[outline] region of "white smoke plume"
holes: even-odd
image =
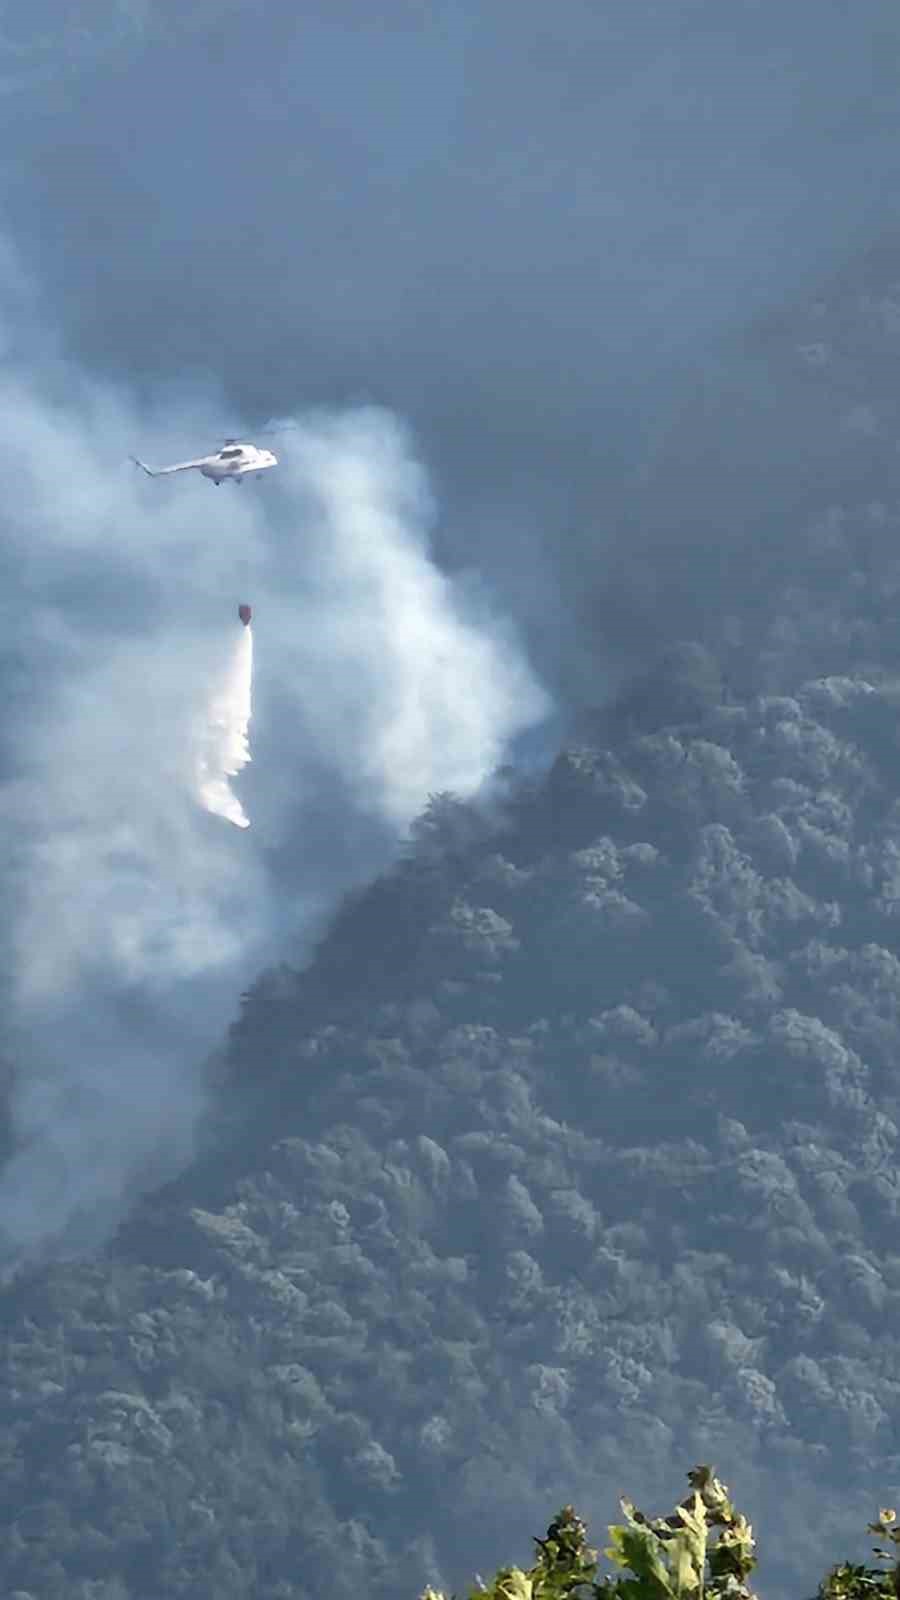
[[[474,579],[451,581],[431,561],[427,537],[435,512],[427,476],[412,453],[408,433],[389,412],[365,409],[341,415],[308,418],[285,452],[281,482],[299,514],[298,539],[283,554],[288,586],[266,601],[280,632],[280,647],[307,737],[320,758],[337,767],[356,791],[361,805],[399,827],[406,826],[437,790],[451,790],[464,797],[474,793],[500,760],[511,737],[544,718],[550,702],[535,680],[511,627],[498,615]]]
[[[209,702],[204,722],[198,731],[198,747],[196,773],[198,799],[205,809],[242,829],[249,828],[249,819],[227,779],[237,775],[251,759],[248,737],[251,712],[253,658],[252,627],[242,625],[226,668],[223,682],[216,687]]]
[[[7,1040],[20,1068],[13,1110],[17,1150],[0,1177],[0,1245],[12,1251],[92,1243],[113,1225],[136,1187],[185,1162],[205,1099],[203,1062],[234,1014],[238,992],[267,961],[304,959],[324,914],[352,884],[380,869],[432,791],[473,794],[517,735],[549,710],[512,631],[475,584],[442,575],[429,554],[430,493],[406,431],[391,415],[373,410],[300,418],[279,450],[281,466],[258,483],[215,490],[200,476],[148,481],[125,463],[135,449],[163,462],[197,453],[234,428],[231,417],[212,430],[208,395],[140,414],[128,394],[84,379],[45,348],[38,371],[8,363],[0,382],[0,430],[17,469],[16,490],[0,510],[0,668],[9,714],[0,733],[0,883],[7,918],[0,939],[0,975],[8,979]],[[223,619],[246,593],[266,614],[265,670],[253,685],[254,762],[239,802],[229,782],[247,763],[253,644],[247,627],[222,655]],[[6,291],[0,272],[0,346]]]

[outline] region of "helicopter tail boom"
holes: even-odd
[[[201,468],[204,464],[204,460],[194,460],[154,469],[138,458],[132,456],[130,459],[148,475],[153,476],[164,475],[194,468]]]

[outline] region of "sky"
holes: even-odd
[[[238,991],[264,961],[301,956],[342,892],[381,868],[432,789],[474,791],[500,759],[548,755],[568,716],[604,700],[669,642],[739,627],[759,543],[789,537],[791,518],[833,463],[796,394],[776,381],[753,331],[896,230],[900,171],[900,15],[892,1],[560,0],[560,4],[335,0],[256,7],[247,0],[97,0],[89,27],[43,0],[0,25],[0,413],[10,461],[3,507],[0,678],[8,713],[2,732],[6,951],[21,1149],[0,1192],[0,1209],[16,1248],[97,1238],[133,1191],[186,1159],[205,1099],[203,1062],[233,1015]],[[197,810],[185,778],[191,726],[231,638],[238,600],[254,602],[256,665],[250,765],[236,782],[253,825],[245,836]],[[278,438],[279,471],[239,491],[190,476],[150,483],[126,459],[180,460],[278,419],[296,424]]]

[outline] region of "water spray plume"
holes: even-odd
[[[242,627],[229,661],[223,682],[212,695],[208,706],[197,759],[198,796],[205,809],[241,828],[249,828],[249,821],[228,780],[237,775],[251,759],[248,741],[248,732],[251,713],[253,642],[249,607],[241,606],[239,612]]]

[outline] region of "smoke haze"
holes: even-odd
[[[900,11],[892,0],[520,0],[514,7],[467,0],[192,1],[189,5],[34,0],[5,10],[0,32],[0,421],[5,470],[0,519],[0,796],[7,1042],[17,1067],[16,1153],[0,1179],[0,1239],[11,1254],[89,1247],[107,1234],[134,1195],[187,1162],[207,1098],[205,1061],[261,964],[302,958],[342,892],[388,863],[406,823],[433,790],[471,791],[506,753],[549,754],[558,732],[684,639],[707,643],[738,686],[792,690],[806,673],[844,671],[875,636],[882,661],[900,596],[897,362],[900,333]],[[254,604],[253,758],[234,785],[250,829],[228,827],[196,802],[196,735],[224,670],[236,603]],[[216,490],[196,476],[150,482],[126,463],[132,452],[159,464],[185,459],[275,416],[298,419],[260,483]],[[738,1431],[733,1457],[749,1475],[762,1525],[804,1505],[789,1458],[748,1460]],[[473,1463],[496,1536],[524,1513],[493,1463]],[[842,625],[873,572],[880,630]],[[841,344],[845,309],[864,298],[864,342]],[[897,1473],[872,1449],[869,1503]],[[816,1515],[807,1520],[811,1572],[819,1550]],[[842,1436],[821,1446],[843,1462]],[[534,1525],[516,1520],[523,1550]]]
[[[196,1063],[218,1036],[239,985],[264,959],[301,952],[343,888],[385,863],[406,821],[433,789],[472,789],[508,747],[549,750],[548,693],[565,717],[600,702],[674,640],[699,638],[774,684],[784,657],[783,576],[812,570],[801,531],[825,498],[867,492],[877,446],[886,496],[896,488],[894,380],[852,398],[878,418],[870,449],[834,427],[847,377],[828,364],[780,366],[761,330],[771,312],[806,306],[898,225],[900,28],[894,0],[643,3],[484,8],[475,4],[293,5],[210,0],[181,12],[107,0],[75,27],[45,0],[5,23],[0,46],[0,195],[9,238],[0,251],[1,422],[7,466],[0,596],[7,943],[23,1067],[17,1126],[31,1143],[4,1192],[19,1238],[53,1235],[89,1199],[72,1174],[91,1165],[105,1194],[147,1161],[147,1107],[160,1124],[159,1161],[182,1160],[201,1094]],[[227,830],[195,804],[192,732],[204,717],[223,623],[243,596],[259,607],[252,760],[239,782],[251,830]],[[214,493],[202,479],[147,481],[122,464],[132,451],[164,464],[275,414],[301,419],[268,483]],[[793,670],[828,667],[799,582],[789,641]],[[37,1183],[52,1105],[65,1105],[52,1203]],[[896,325],[883,324],[876,340],[895,366]]]
[[[0,1210],[9,1244],[29,1246],[62,1234],[80,1244],[109,1228],[130,1182],[156,1180],[185,1159],[204,1096],[203,1060],[231,1017],[239,988],[267,958],[305,952],[323,914],[356,878],[382,864],[432,788],[478,789],[514,734],[542,718],[550,704],[527,667],[512,628],[435,569],[427,550],[431,509],[425,476],[402,425],[381,411],[297,419],[274,492],[260,484],[214,489],[201,477],[149,482],[124,462],[136,441],[162,461],[201,447],[190,415],[212,410],[208,397],[141,414],[124,389],[81,379],[74,404],[53,395],[60,362],[51,356],[40,379],[11,363],[0,403],[6,445],[17,461],[17,492],[5,508],[4,650],[17,707],[4,732],[7,942],[15,1048],[23,1065],[14,1113],[21,1150],[4,1174]],[[237,801],[227,782],[248,759],[252,630],[226,621],[246,594],[263,620],[263,683],[258,698],[259,755]],[[259,819],[251,833],[222,829],[220,817],[241,823]],[[293,885],[280,871],[285,850],[295,862]]]

